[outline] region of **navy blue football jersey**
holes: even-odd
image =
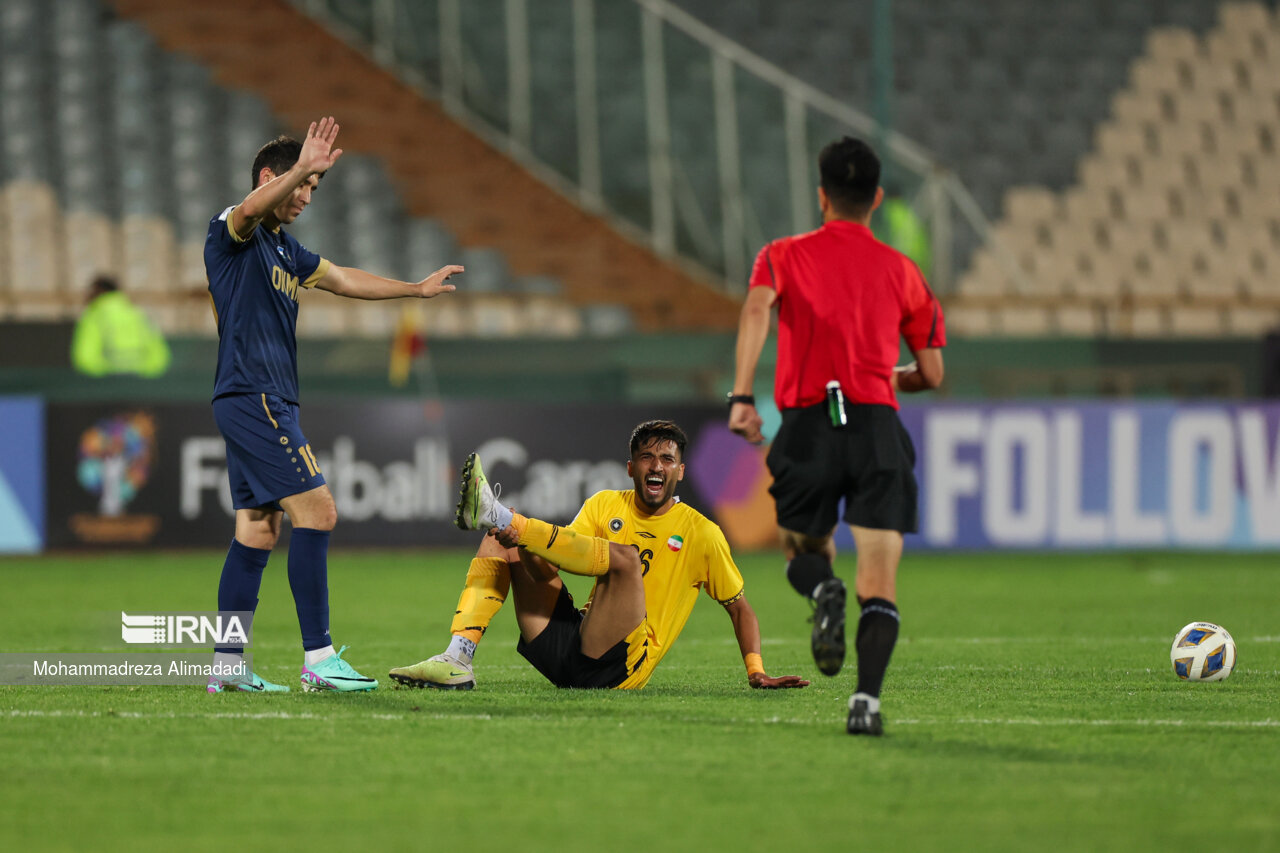
[[[281,227],[273,231],[259,225],[243,240],[231,230],[231,206],[211,221],[204,249],[205,267],[219,335],[219,346],[213,398],[232,393],[271,393],[294,403],[298,402],[296,327],[299,292],[315,285],[328,271],[331,263],[305,248]]]

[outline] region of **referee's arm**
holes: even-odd
[[[741,311],[735,353],[735,375],[732,393],[736,396],[752,394],[757,364],[769,331],[773,305],[777,297],[776,291],[769,287],[759,286],[750,289]],[[759,443],[764,440],[761,428],[763,422],[754,405],[744,402],[736,402],[730,407],[729,424],[731,431],[742,436],[752,443]]]
[[[912,364],[895,368],[893,377],[896,390],[905,393],[921,392],[935,389],[941,385],[945,374],[943,357],[941,348],[925,348],[914,353],[916,360]]]

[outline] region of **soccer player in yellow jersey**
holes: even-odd
[[[796,676],[769,677],[762,667],[758,618],[745,597],[744,584],[720,527],[675,497],[675,490],[684,473],[685,434],[674,422],[657,420],[642,423],[631,433],[629,470],[634,489],[598,492],[586,501],[570,526],[562,527],[515,513],[497,501],[475,453],[465,463],[457,526],[488,531],[471,565],[453,624],[453,639],[446,653],[411,666],[390,670],[390,678],[408,686],[463,689],[474,687],[471,659],[478,641],[511,590],[521,636],[517,650],[550,681],[560,687],[641,688],[678,637],[702,589],[723,606],[730,617],[752,688],[804,687],[809,683]],[[560,571],[597,578],[586,606],[579,611],[558,575]]]

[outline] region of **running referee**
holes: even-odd
[[[883,199],[880,159],[865,142],[847,136],[826,146],[819,156],[822,226],[815,231],[772,241],[756,257],[738,329],[734,386],[729,398],[729,428],[755,444],[764,440],[751,388],[775,304],[778,311],[775,399],[783,420],[767,457],[789,581],[814,603],[813,655],[821,672],[838,674],[844,660],[845,585],[832,571],[840,501],[845,501],[843,520],[851,526],[857,553],[855,591],[861,610],[856,634],[857,684],[849,703],[848,733],[881,735],[880,691],[899,630],[895,577],[903,548],[903,533],[917,531],[917,489],[914,445],[898,418],[896,394],[938,388],[944,373],[945,330],[941,308],[917,267],[907,257],[873,238],[870,218]],[[910,366],[895,367],[902,338],[916,357]]]

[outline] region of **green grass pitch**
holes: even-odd
[[[385,671],[441,650],[469,552],[338,551],[331,557],[332,631],[355,667],[384,681],[372,695],[312,695],[296,691],[301,652],[281,551],[268,567],[255,632],[255,660],[262,675],[296,687],[283,696],[208,695],[200,688],[0,688],[0,846],[7,850],[293,849],[522,851],[1033,850],[1280,850],[1280,571],[1274,555],[907,555],[899,578],[903,630],[885,688],[885,738],[851,738],[842,732],[854,661],[835,679],[818,675],[808,654],[807,606],[786,586],[777,554],[739,555],[749,597],[761,618],[767,671],[803,674],[814,683],[801,691],[750,691],[726,615],[706,597],[645,691],[556,691],[517,657],[512,613],[501,612],[477,654],[478,690],[460,693],[392,689]],[[0,558],[0,652],[118,651],[118,611],[212,610],[221,554],[149,553]],[[1181,684],[1171,673],[1167,649],[1177,628],[1200,618],[1225,624],[1239,642],[1238,670],[1223,684]]]

